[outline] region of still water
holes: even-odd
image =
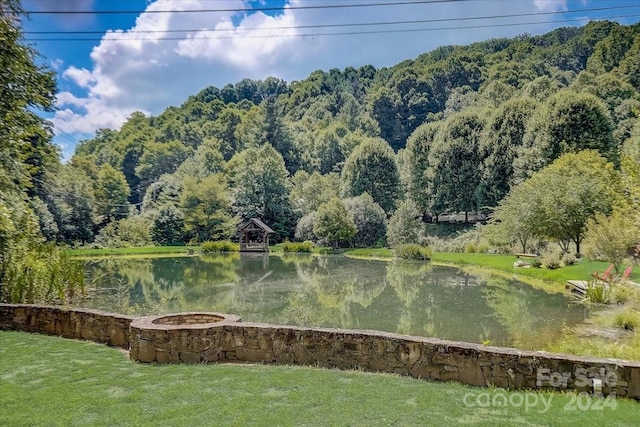
[[[517,281],[496,277],[476,277],[456,268],[437,266],[422,262],[401,261],[387,262],[352,259],[342,256],[285,255],[281,256],[232,254],[215,256],[136,259],[101,259],[86,262],[87,281],[91,297],[83,302],[82,306],[129,314],[160,314],[187,311],[212,311],[239,315],[246,321],[307,326],[371,329],[406,334],[530,349],[544,347],[561,335],[563,327],[582,323],[588,315],[583,306],[573,304],[566,296],[548,294]]]

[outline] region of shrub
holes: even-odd
[[[484,242],[483,243],[479,243],[476,248],[478,253],[488,253],[490,249],[490,245]]]
[[[542,267],[542,261],[539,259],[541,258],[534,258],[530,263],[531,266],[535,268],[539,268]]]
[[[301,242],[291,242],[285,241],[282,245],[284,252],[295,253],[308,253],[312,252],[313,248],[313,243],[309,241]]]
[[[394,252],[395,256],[401,258],[405,259],[420,260],[431,260],[432,251],[430,248],[423,246],[415,244],[402,244],[404,245],[399,245],[394,248]]]
[[[541,262],[543,266],[549,269],[555,269],[560,268],[561,264],[561,255],[556,252],[547,252],[541,257]]]
[[[640,313],[632,309],[628,309],[617,314],[614,320],[614,325],[620,328],[630,330],[636,330],[640,325]]]
[[[565,266],[570,266],[576,264],[578,260],[577,259],[574,254],[565,254],[563,258],[562,257],[562,262],[564,265]]]
[[[595,304],[609,304],[611,300],[611,290],[609,286],[598,282],[597,280],[593,280],[588,282],[585,294],[585,300]]]
[[[464,252],[467,253],[476,253],[477,251],[477,249],[475,243],[471,242],[464,244]]]
[[[203,253],[226,252],[239,252],[239,244],[229,241],[211,241],[207,242],[204,242],[201,246]]]

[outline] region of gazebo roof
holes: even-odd
[[[255,218],[251,218],[243,223],[239,226],[239,230],[242,230],[253,224],[267,233],[275,233],[273,232],[275,231],[265,224],[259,219]]]

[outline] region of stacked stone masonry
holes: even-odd
[[[602,379],[602,393],[640,399],[640,363],[615,359],[604,359],[493,347],[476,344],[394,334],[381,332],[284,326],[241,322],[238,316],[214,313],[193,313],[137,318],[90,310],[43,306],[0,304],[0,330],[20,330],[94,341],[129,349],[132,360],[148,363],[253,363],[311,365],[343,369],[359,369],[372,372],[385,372],[438,381],[451,381],[480,386],[490,385],[514,389],[546,389],[592,391],[592,378]]]

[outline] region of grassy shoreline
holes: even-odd
[[[459,266],[478,271],[487,272],[494,271],[516,276],[526,282],[540,284],[546,282],[551,282],[564,285],[567,280],[588,280],[595,271],[604,271],[610,263],[584,259],[573,265],[553,270],[542,268],[514,268],[513,263],[518,259],[513,255],[474,253],[452,253],[434,252],[431,260],[434,264]],[[201,246],[156,246],[154,247],[127,248],[75,249],[69,249],[68,254],[80,258],[114,256],[189,255],[201,252]],[[363,259],[390,261],[394,259],[393,250],[384,248],[363,248],[332,251],[327,248],[314,248],[313,254],[342,254],[348,257]],[[635,268],[629,279],[640,282],[640,268]],[[282,248],[277,245],[271,248],[271,253],[278,254],[283,253]]]

